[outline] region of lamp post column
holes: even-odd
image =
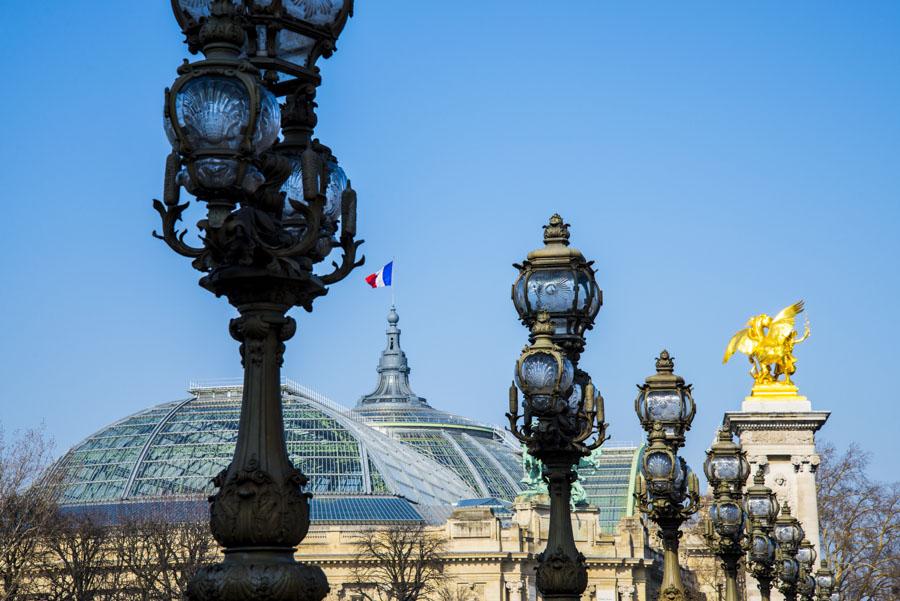
[[[659,516],[656,520],[663,546],[663,576],[660,589],[664,591],[680,591],[683,596],[685,590],[681,576],[678,553],[682,533],[680,528],[684,520],[681,516],[671,517]]]
[[[587,586],[587,574],[584,557],[575,546],[570,505],[572,483],[578,478],[572,466],[577,463],[579,455],[564,455],[551,458],[544,456],[544,476],[547,481],[551,506],[550,511],[549,532],[546,550],[539,555],[536,582],[537,588],[545,599],[558,599],[562,601],[577,601]]]

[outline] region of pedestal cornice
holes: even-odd
[[[830,411],[756,411],[752,412],[742,411],[733,411],[724,413],[723,424],[739,437],[742,431],[761,430],[782,430],[809,431],[816,432],[824,425],[830,415]]]

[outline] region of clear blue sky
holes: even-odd
[[[360,228],[369,264],[317,302],[312,316],[298,311],[299,333],[289,346],[284,373],[348,405],[373,387],[390,293],[366,288],[362,278],[396,256],[397,296],[414,389],[438,407],[499,424],[513,365],[525,338],[508,297],[516,262],[540,242],[541,224],[556,210],[572,223],[573,242],[596,262],[606,300],[582,362],[605,394],[611,434],[622,441],[642,437],[632,406],[636,383],[652,370],[653,358],[664,345],[676,356],[678,371],[694,384],[699,411],[686,453],[697,470],[723,412],[737,408],[750,386],[744,359],[722,367],[723,346],[749,315],[805,299],[814,335],[798,349],[797,382],[816,408],[834,412],[822,435],[843,447],[854,440],[874,453],[877,476],[896,479],[898,409],[896,398],[900,233],[900,3],[682,3],[654,8],[583,0],[553,5],[545,1],[433,2],[361,0],[333,58],[323,63],[318,135],[336,151],[360,195]],[[184,396],[189,379],[239,376],[237,345],[227,334],[228,305],[199,288],[189,263],[149,236],[158,223],[150,199],[160,196],[167,145],[161,123],[162,96],[185,52],[167,2],[57,1],[3,4],[0,45],[6,64],[1,101],[4,231],[0,238],[2,422],[8,430],[44,422],[62,449],[129,412]]]

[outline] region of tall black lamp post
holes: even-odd
[[[529,452],[543,463],[551,503],[548,541],[545,551],[539,555],[536,584],[543,598],[564,601],[578,601],[587,586],[587,573],[584,556],[576,549],[572,528],[570,508],[571,486],[577,477],[574,467],[580,458],[600,446],[605,439],[603,399],[596,391],[587,373],[578,369],[578,360],[584,347],[584,333],[592,327],[602,301],[591,265],[578,250],[569,246],[569,227],[559,215],[553,215],[544,230],[545,246],[529,254],[527,260],[517,267],[521,273],[512,288],[513,300],[522,322],[530,329],[530,345],[524,349],[516,364],[515,381],[510,388],[508,420],[511,432],[527,446]],[[524,396],[520,414],[519,388]]]
[[[797,553],[804,534],[803,530],[798,520],[791,515],[790,508],[786,501],[782,505],[780,514],[776,520],[773,532],[778,548],[776,555],[776,572],[779,582],[778,587],[786,601],[797,601],[798,587],[801,575],[800,570],[800,565],[797,559]]]
[[[216,477],[211,504],[211,530],[225,552],[224,561],[199,571],[188,586],[187,601],[243,601],[256,598],[271,601],[318,601],[328,593],[328,584],[321,569],[295,562],[294,551],[309,530],[309,494],[301,490],[308,479],[290,463],[285,445],[280,392],[280,369],[286,341],[295,334],[295,321],[286,313],[296,305],[311,311],[313,301],[363,262],[356,260],[356,195],[329,149],[311,137],[316,122],[314,96],[320,80],[315,59],[329,55],[352,9],[352,0],[172,0],[173,8],[191,51],[205,58],[182,66],[165,99],[165,129],[173,148],[166,165],[164,202],[153,201],[162,218],[161,238],[177,253],[193,259],[193,267],[204,274],[199,284],[217,296],[225,296],[240,314],[230,324],[230,334],[240,342],[244,381],[238,440],[231,464]],[[197,223],[203,246],[191,246],[176,227],[189,203],[180,203],[181,187],[205,204],[206,216]],[[314,267],[336,248],[343,249],[343,259],[326,275],[315,274]],[[287,96],[279,107],[278,96]]]
[[[648,433],[649,444],[644,450],[635,498],[639,509],[658,525],[664,551],[663,577],[659,598],[669,601],[684,601],[685,589],[681,578],[678,552],[681,524],[697,511],[699,500],[699,480],[676,451],[684,444],[686,431],[690,428],[696,409],[691,392],[691,385],[685,384],[684,379],[674,373],[674,359],[664,349],[656,361],[656,373],[646,378],[635,401],[635,408],[642,425]]]
[[[775,577],[776,544],[772,536],[775,520],[778,515],[779,509],[775,494],[764,483],[764,469],[761,465],[754,476],[753,483],[745,492],[745,511],[750,521],[749,526],[750,531],[747,543],[747,547],[750,570],[756,580],[763,601],[769,601],[773,581]]]
[[[714,499],[709,509],[709,528],[707,537],[711,547],[721,561],[726,578],[725,601],[738,601],[737,580],[738,567],[744,552],[743,546],[745,521],[741,503],[743,484],[748,477],[750,468],[740,444],[733,441],[732,435],[729,428],[721,428],[718,432],[716,440],[707,452],[707,458],[704,464],[704,470],[708,480],[713,488]]]

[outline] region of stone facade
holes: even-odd
[[[544,549],[548,533],[550,507],[539,500],[517,502],[512,517],[499,518],[488,507],[457,508],[444,524],[430,527],[431,531],[445,539],[446,563],[445,570],[458,601],[534,601],[538,598],[535,586],[536,555]],[[588,508],[574,511],[573,521],[576,543],[586,558],[589,578],[584,601],[647,601],[647,578],[653,562],[648,551],[645,531],[638,517],[624,517],[614,533],[601,532],[597,510]],[[372,526],[314,525],[298,551],[298,559],[321,566],[326,572],[331,588],[327,601],[357,601],[352,574],[355,551],[354,541]]]

